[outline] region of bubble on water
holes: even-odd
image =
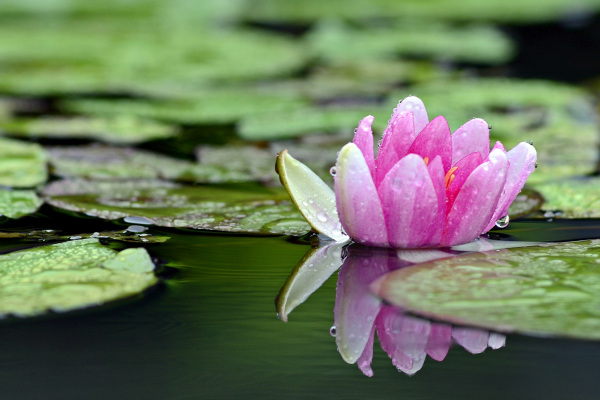
[[[506,228],[509,224],[509,215],[505,215],[505,216],[497,220],[495,224],[497,228]]]
[[[330,328],[329,332],[332,337],[335,337],[337,333],[337,330],[335,325]]]

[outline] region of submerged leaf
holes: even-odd
[[[143,217],[150,223],[160,226],[170,227],[203,229],[228,232],[241,232],[271,234],[302,235],[311,229],[287,198],[285,191],[253,185],[233,188],[226,186],[186,186],[167,181],[143,180],[101,181],[74,179],[53,182],[44,189],[43,195],[48,204],[58,208],[110,220],[131,217]]]
[[[146,250],[142,248],[130,249],[118,252],[102,245],[95,238],[68,242],[18,251],[0,256],[0,317],[11,315],[22,317],[35,316],[53,311],[62,312],[94,306],[138,294],[158,281],[153,272],[154,266]]]
[[[372,289],[386,301],[419,314],[460,324],[472,325],[499,331],[535,334],[548,334],[600,340],[600,240],[584,241],[477,253],[425,263],[392,272],[381,278],[372,285]]]

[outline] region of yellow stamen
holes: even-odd
[[[455,177],[454,171],[455,172],[458,168],[459,167],[454,167],[450,169],[445,176],[445,182],[446,188],[448,188],[452,182]]]
[[[429,161],[429,157],[425,157],[424,160],[426,166],[428,166]]]

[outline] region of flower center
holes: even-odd
[[[429,161],[429,157],[424,157],[424,159],[423,159],[425,163],[426,166],[428,166]]]
[[[459,167],[455,166],[448,171],[445,176],[445,185],[447,189],[455,178],[455,174],[454,173],[458,168]]]

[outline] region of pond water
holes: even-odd
[[[164,283],[147,293],[144,298],[85,314],[25,321],[7,321],[0,330],[0,352],[2,397],[9,399],[151,399],[239,399],[317,398],[504,399],[510,398],[579,399],[597,398],[599,379],[600,343],[593,342],[508,335],[504,347],[474,355],[454,344],[442,363],[428,357],[421,371],[412,376],[397,371],[384,351],[376,343],[372,365],[375,376],[368,378],[354,365],[345,364],[336,349],[335,339],[331,334],[337,273],[290,315],[287,324],[276,318],[274,299],[291,271],[309,247],[282,237],[261,237],[206,234],[173,230],[161,232],[171,237],[167,243],[147,246],[152,255],[163,263]],[[512,234],[518,238],[532,223],[511,223]],[[563,239],[568,231],[573,239],[573,230],[562,226]]]

